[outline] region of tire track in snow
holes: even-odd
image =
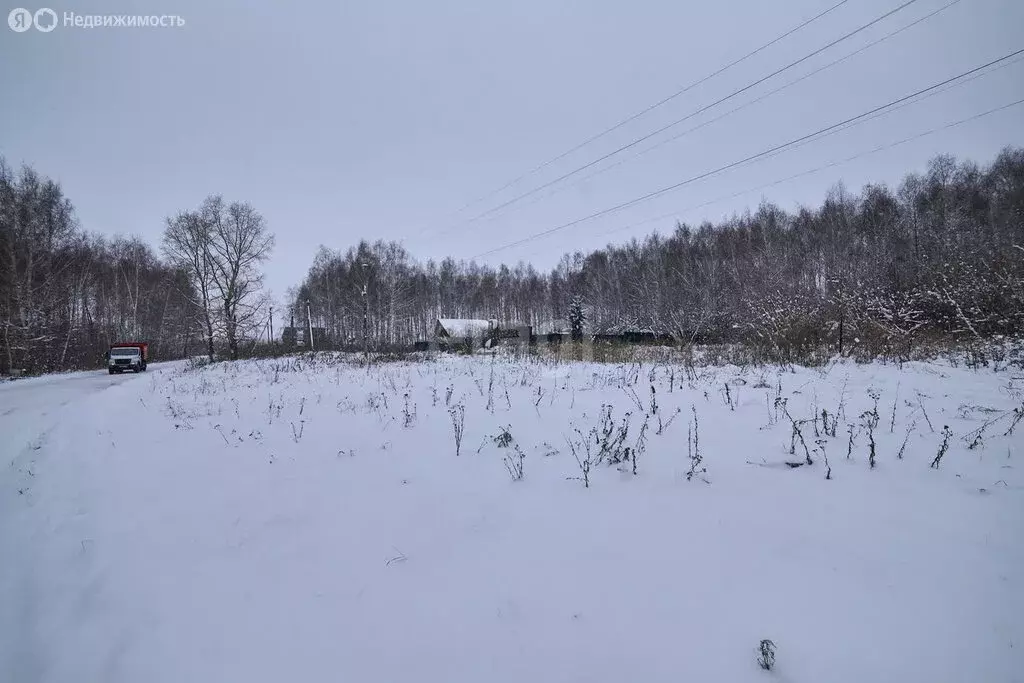
[[[47,490],[46,468],[55,464],[48,460],[54,453],[52,438],[63,422],[94,402],[96,397],[112,387],[140,379],[136,377],[112,379],[105,374],[87,372],[18,380],[0,385],[0,447],[6,467],[0,467],[0,558],[0,603],[8,607],[0,611],[0,670],[9,675],[9,680],[30,683],[48,680],[51,667],[47,652],[53,634],[47,634],[46,621],[54,616],[48,612],[42,613],[44,606],[53,606],[53,587],[45,579],[49,565],[64,560],[52,545],[44,542],[51,536],[53,524],[64,520],[53,520],[40,492]],[[77,562],[76,570],[87,570],[87,566]]]

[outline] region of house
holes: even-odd
[[[484,340],[492,337],[497,327],[496,321],[479,319],[437,319],[434,331],[434,336],[437,341],[449,341]]]
[[[533,332],[530,326],[517,323],[500,323],[496,320],[472,319],[449,319],[439,318],[435,324],[432,345],[443,350],[458,348],[490,347],[499,343],[507,345],[528,345],[534,341]]]
[[[571,327],[566,319],[553,319],[541,321],[533,331],[535,333],[541,336],[551,334],[568,334]]]
[[[673,344],[675,340],[671,334],[659,334],[649,330],[631,329],[624,329],[618,333],[595,334],[591,336],[591,342],[596,343],[610,344],[619,343],[623,343],[637,345]]]
[[[522,342],[528,342],[533,336],[532,327],[528,325],[516,324],[502,324],[494,331],[494,338],[499,341]]]
[[[284,347],[290,349],[297,348],[304,348],[309,346],[310,329],[307,327],[301,327],[287,326],[282,329],[282,343]],[[327,334],[325,328],[315,327],[311,329],[313,333],[314,349],[323,346],[327,341]]]

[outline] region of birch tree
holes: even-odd
[[[239,333],[250,329],[261,315],[266,299],[261,296],[262,276],[259,265],[268,259],[274,245],[274,237],[267,229],[264,218],[248,203],[234,202],[226,206],[220,196],[212,196],[204,203],[202,214],[210,226],[209,249],[213,265],[212,279],[216,288],[221,308],[222,321],[229,357],[233,360],[238,358]]]
[[[181,211],[176,216],[167,219],[163,239],[163,251],[168,260],[187,274],[191,282],[191,291],[195,293],[194,303],[206,345],[206,351],[210,361],[214,361],[214,315],[214,276],[215,268],[212,252],[213,237],[211,219],[205,211]]]

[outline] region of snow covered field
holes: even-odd
[[[840,364],[813,370],[540,363],[485,357],[384,364],[367,369],[324,357],[220,364],[200,370],[168,365],[139,376],[78,375],[0,385],[4,464],[0,484],[0,681],[200,682],[205,681],[584,681],[991,682],[1024,680],[1024,421],[1008,434],[1024,401],[1024,372],[917,363],[897,366]],[[759,669],[756,649],[763,638],[777,646],[773,671]],[[465,420],[458,456],[455,430]]]

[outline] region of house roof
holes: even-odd
[[[570,329],[570,326],[566,320],[559,318],[560,319],[545,320],[536,325],[534,331],[539,334],[558,333],[568,333]]]
[[[481,337],[486,335],[491,331],[492,325],[488,320],[476,319],[438,319],[437,322],[449,336],[454,338],[477,337]]]

